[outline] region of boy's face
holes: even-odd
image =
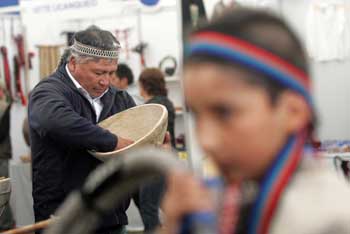
[[[128,82],[127,78],[125,78],[119,77],[115,72],[114,75],[112,77],[110,81],[111,85],[119,89],[124,90],[128,88]]]
[[[185,70],[184,77],[184,82],[186,101],[191,110],[193,111],[196,122],[196,131],[200,143],[207,155],[211,157],[217,165],[225,177],[230,180],[251,179],[259,179],[271,163],[273,159],[286,142],[288,136],[288,132],[285,109],[278,100],[275,106],[271,104],[270,98],[264,89],[250,84],[244,81],[245,72],[236,69],[223,67],[207,63],[205,64],[188,66]]]

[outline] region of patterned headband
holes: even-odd
[[[262,73],[274,80],[304,96],[304,97],[312,109],[313,103],[310,91],[310,79],[305,72],[278,56],[266,50],[244,40],[232,36],[217,32],[209,31],[206,31],[195,34],[191,39],[188,48],[188,56],[199,55],[205,54],[225,59],[233,62],[238,63]]]
[[[110,59],[118,59],[119,57],[120,48],[121,48],[119,44],[118,43],[115,50],[102,50],[95,47],[89,46],[81,43],[75,40],[72,46],[70,48],[76,52],[80,54],[94,57]]]

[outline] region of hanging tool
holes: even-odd
[[[20,98],[22,105],[25,106],[27,102],[26,99],[23,89],[22,84],[21,74],[21,70],[22,66],[24,69],[25,65],[25,58],[24,43],[23,36],[19,34],[19,35],[13,37],[14,40],[17,48],[17,51],[18,55],[15,55],[13,59],[14,63],[14,67],[15,87],[15,91],[16,95]]]
[[[121,42],[123,41],[124,46],[123,51],[125,51],[126,60],[129,60],[130,56],[129,53],[130,55],[129,41],[128,41],[130,33],[132,30],[132,28],[130,26],[129,28],[121,29],[116,29],[115,32],[115,36],[119,42]]]
[[[29,70],[31,67],[31,59],[34,55],[34,53],[27,53],[26,55],[25,40],[24,36],[25,30],[26,29],[22,28],[22,33],[15,35],[14,28],[14,23],[12,18],[11,23],[11,32],[12,38],[15,43],[17,50],[17,55],[15,55],[13,59],[14,63],[15,90],[15,93],[17,97],[21,100],[22,105],[26,105],[27,104],[26,95],[26,89],[23,88],[27,87],[28,89],[28,84]],[[24,77],[22,81],[22,70]],[[23,81],[24,79],[25,83],[23,85]]]
[[[19,63],[21,66],[25,64],[25,57],[24,44],[24,40],[22,35],[20,34],[16,36],[14,36],[14,40],[17,48]]]
[[[182,25],[183,37],[183,41],[185,42],[186,40],[187,32],[197,27],[199,23],[208,21],[207,20],[207,18],[203,0],[181,0]]]
[[[132,49],[132,51],[138,53],[140,57],[140,61],[142,68],[142,69],[146,67],[145,52],[146,47],[147,49],[147,43],[143,42],[142,37],[142,23],[141,16],[141,12],[140,8],[137,12],[137,31],[138,39],[139,43]]]
[[[123,30],[124,34],[125,49],[126,57],[127,61],[129,58],[129,42],[128,44],[129,33],[131,32],[131,28],[127,28]]]
[[[27,103],[26,98],[23,91],[22,87],[21,76],[21,68],[24,64],[23,65],[19,56],[14,56],[14,67],[15,83],[16,93],[17,95],[20,99],[23,106],[26,106]]]
[[[13,64],[14,86],[13,99],[18,102],[19,98],[23,105],[23,100],[22,101],[21,94],[19,88],[20,86],[21,88],[21,84],[18,84],[21,82],[20,69],[22,65],[21,59],[18,57],[21,53],[21,49],[18,43],[22,42],[20,41],[22,40],[16,40],[14,27],[15,29],[14,23],[14,19],[12,16],[10,19],[10,32],[11,38],[14,42],[15,43],[18,55],[13,57]],[[22,50],[22,55],[23,57],[24,53]],[[25,101],[24,101],[25,104],[27,102]]]
[[[32,69],[33,68],[32,61],[32,60],[35,55],[35,53],[33,52],[29,52],[27,56],[28,56],[28,65],[29,69]]]
[[[148,45],[149,44],[145,43],[142,42],[140,43],[133,48],[132,51],[138,54],[139,54],[140,58],[140,61],[143,69],[144,68],[146,67],[146,64],[144,52]]]
[[[9,94],[10,97],[13,98],[11,86],[11,77],[9,63],[8,59],[8,55],[7,48],[4,46],[3,45],[0,49],[1,51],[3,63],[4,72],[6,88],[8,90]]]
[[[158,68],[166,75],[164,76],[173,76],[175,74],[177,67],[177,62],[175,57],[170,55],[169,55],[165,57],[160,61]]]

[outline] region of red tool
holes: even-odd
[[[11,77],[9,64],[8,57],[7,48],[3,46],[0,48],[3,59],[4,74],[5,78],[6,88],[7,89],[9,93],[11,98],[12,98],[11,81]]]
[[[20,60],[19,56],[14,56],[14,70],[15,78],[16,88],[16,92],[17,96],[19,96],[21,100],[22,105],[25,106],[27,103],[26,98],[25,96],[22,88],[21,75],[20,76],[21,72],[20,69],[22,65]]]
[[[25,63],[25,57],[24,44],[24,40],[22,35],[18,35],[14,37],[14,40],[16,44],[18,52],[19,57],[19,61],[21,65],[24,65]]]
[[[24,40],[23,36],[19,34],[19,35],[13,37],[14,40],[16,45],[18,54],[14,58],[14,67],[16,94],[21,100],[22,105],[26,106],[27,102],[26,97],[24,93],[24,91],[22,87],[21,70],[22,66],[25,70],[25,63],[26,63],[25,59]],[[29,68],[31,68],[31,58],[35,55],[32,53],[28,53],[28,56]]]

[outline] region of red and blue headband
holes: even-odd
[[[206,54],[244,65],[245,66],[253,69],[266,75],[272,79],[293,90],[304,96],[304,97],[312,109],[313,107],[313,103],[310,90],[310,79],[305,72],[278,56],[268,51],[253,44],[233,36],[211,31],[205,31],[196,34],[192,37],[188,46],[187,50],[189,56]]]

